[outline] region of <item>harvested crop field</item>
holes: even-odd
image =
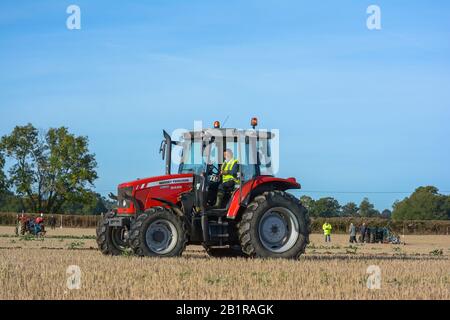
[[[450,236],[413,235],[404,237],[405,245],[377,244],[365,244],[349,245],[345,235],[334,235],[332,244],[324,244],[321,235],[313,234],[306,252],[299,261],[255,260],[240,258],[217,259],[208,257],[200,246],[190,246],[181,258],[165,259],[138,258],[129,256],[105,257],[96,249],[95,229],[61,229],[49,230],[44,240],[27,237],[15,237],[13,227],[0,227],[0,299],[300,299],[450,299]],[[69,290],[66,283],[70,275],[65,273],[69,265],[78,265],[81,271],[80,289]],[[379,267],[381,289],[368,289],[367,284],[368,277],[367,268],[372,265]]]

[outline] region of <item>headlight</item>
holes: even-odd
[[[132,195],[133,188],[131,187],[128,187],[124,188],[119,188],[118,191],[118,206],[122,208],[129,208],[130,206],[130,201],[128,200]]]

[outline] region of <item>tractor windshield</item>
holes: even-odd
[[[184,140],[182,144],[179,173],[187,173],[200,174],[206,172],[208,165],[219,169],[223,161],[223,151],[227,149],[231,149],[235,158],[239,161],[241,173],[244,181],[247,181],[258,175],[273,175],[270,146],[270,139],[262,137],[250,136],[242,135],[239,140],[237,135],[227,136],[202,135],[194,138]]]
[[[179,173],[190,173],[199,174],[205,171],[206,165],[206,159],[204,153],[203,141],[184,141],[183,146],[181,157],[181,161],[179,169]]]

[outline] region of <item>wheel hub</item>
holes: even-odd
[[[159,243],[163,242],[163,241],[166,237],[166,235],[160,230],[156,230],[158,231],[155,231],[153,235],[153,239],[154,241]]]
[[[279,207],[281,208],[273,208],[264,213],[259,223],[259,237],[262,245],[267,249],[275,253],[282,253],[288,250],[294,246],[299,236],[298,223],[294,214],[286,208]]]
[[[150,224],[146,232],[145,236],[147,245],[149,249],[156,253],[160,254],[164,254],[169,252],[175,247],[177,240],[178,235],[175,227],[171,221],[165,220],[159,220]]]
[[[268,216],[262,223],[262,236],[268,243],[272,244],[276,244],[283,240],[286,235],[287,231],[287,227],[281,217],[273,216]]]
[[[128,232],[126,228],[122,227],[114,227],[112,231],[112,241],[116,247],[117,248],[121,250],[125,250],[127,248]]]

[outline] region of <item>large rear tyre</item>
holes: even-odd
[[[291,195],[282,191],[270,191],[256,197],[247,208],[243,215],[238,227],[239,238],[243,252],[251,257],[297,259],[304,253],[306,247],[309,242],[310,222],[307,212],[298,199]]]
[[[24,236],[27,230],[26,225],[26,223],[22,222],[20,228],[20,235]]]
[[[182,219],[176,215],[171,210],[161,207],[153,207],[138,217],[132,226],[130,234],[130,244],[135,254],[140,256],[163,257],[176,257],[181,256],[186,247],[187,241],[187,229]]]
[[[98,246],[101,252],[106,255],[122,255],[130,248],[126,239],[127,229],[124,227],[112,227],[108,225],[108,219],[114,217],[114,212],[110,212],[105,215],[103,219],[99,221],[96,231],[96,238]]]

